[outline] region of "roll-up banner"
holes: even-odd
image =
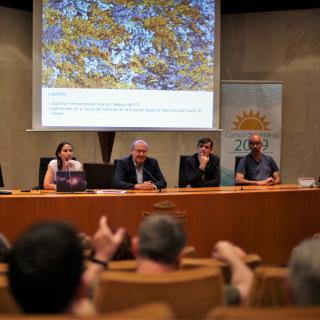
[[[249,145],[249,138],[251,134],[256,133],[262,136],[263,140],[262,152],[273,157],[280,169],[281,139],[282,109],[282,83],[277,81],[268,82],[246,81],[221,81],[221,124],[222,128],[221,141],[221,185],[234,185],[235,161],[236,157],[242,157],[250,152]]]

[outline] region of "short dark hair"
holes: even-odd
[[[131,244],[131,236],[126,232],[125,231],[123,239],[120,244],[118,248],[112,257],[111,261],[129,260],[133,260],[134,258],[132,251]],[[117,229],[112,228],[112,232],[114,235],[117,231]]]
[[[66,223],[60,222],[50,222],[34,225],[29,229],[13,244],[11,252],[9,256],[9,279],[11,291],[17,302],[25,313],[62,313],[66,311],[75,295],[80,283],[81,276],[83,271],[83,261],[82,248],[76,231],[73,227]]]
[[[199,147],[201,143],[202,144],[210,143],[210,149],[214,148],[213,147],[213,141],[209,138],[201,138],[198,142],[197,147]]]
[[[139,238],[139,256],[158,262],[165,264],[173,264],[177,259],[186,242],[186,235],[180,224],[170,217],[162,215],[153,216],[142,222],[140,226],[138,234]]]

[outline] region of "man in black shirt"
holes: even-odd
[[[212,154],[213,143],[210,138],[203,138],[198,141],[197,148],[197,153],[190,157],[186,159],[186,163],[185,163],[187,182],[191,187],[215,187],[219,186],[220,182],[220,160],[218,156]]]

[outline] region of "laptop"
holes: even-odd
[[[56,191],[59,192],[84,192],[86,189],[86,175],[85,171],[57,171],[56,180]]]
[[[111,189],[112,187],[113,169],[113,164],[101,163],[84,163],[83,165],[83,169],[84,169],[86,173],[87,183],[87,188],[90,189]]]

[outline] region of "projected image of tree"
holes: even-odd
[[[121,0],[43,0],[43,16],[42,81],[43,87],[74,88],[102,88],[174,90],[213,90],[214,23],[214,0],[144,0],[139,1]]]

